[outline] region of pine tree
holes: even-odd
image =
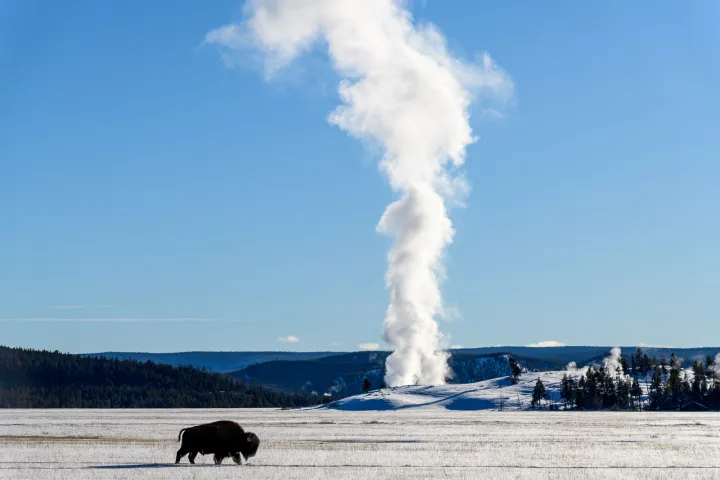
[[[575,394],[575,404],[578,409],[586,409],[586,398],[585,394],[586,390],[586,384],[585,377],[581,376],[577,384],[577,388]]]
[[[702,385],[705,380],[705,369],[703,363],[700,361],[695,361],[692,368],[693,374],[693,380],[691,389],[692,395],[693,400],[699,403],[703,403]]]
[[[708,403],[711,409],[716,410],[720,409],[720,382],[714,382],[710,391],[709,395],[710,399]]]
[[[708,395],[709,393],[708,385],[707,381],[705,377],[703,377],[701,381],[700,396],[700,403],[705,406],[705,407],[710,408]]]
[[[673,353],[670,362],[671,368],[667,382],[667,392],[670,398],[671,408],[676,409],[680,407],[682,399],[682,392],[683,388],[679,363]]]
[[[630,392],[631,398],[636,400],[639,403],[641,400],[642,394],[642,390],[640,386],[637,378],[633,378],[633,380]],[[633,405],[634,407],[634,403],[633,401]]]
[[[371,386],[371,381],[366,377],[363,382],[362,388],[363,390],[363,392],[367,392],[370,390]]]
[[[710,355],[706,356],[705,371],[705,376],[708,381],[714,383],[715,375],[715,363],[712,357]]]
[[[612,376],[607,371],[602,381],[603,390],[602,392],[603,396],[602,400],[602,404],[604,408],[618,408],[618,403],[617,386]]]
[[[624,375],[628,375],[630,372],[630,368],[625,358],[626,357],[621,356],[620,359],[621,369],[622,367],[622,372]]]
[[[532,396],[531,405],[535,408],[538,403],[547,396],[545,388],[543,383],[539,377],[534,388]]]
[[[569,402],[569,397],[570,395],[568,389],[568,382],[569,378],[567,374],[564,374],[561,380],[560,396],[562,400],[564,400],[566,410],[567,409]]]
[[[639,365],[640,372],[643,376],[643,377],[647,376],[648,373],[650,369],[650,365],[651,361],[647,354],[643,353],[642,357],[640,360],[640,367]]]
[[[661,409],[664,405],[663,397],[662,380],[661,369],[656,366],[654,370],[650,387],[649,394],[649,405],[650,409],[657,410]]]
[[[674,368],[681,369],[682,365],[682,363],[681,359],[675,356],[674,353],[671,353],[670,366],[672,368]]]
[[[625,410],[629,409],[631,405],[631,383],[628,379],[620,377],[617,382],[617,400],[619,408]]]
[[[561,397],[565,402],[565,408],[568,409],[568,404],[572,407],[575,401],[577,391],[577,387],[576,383],[574,379],[565,374],[562,379],[561,384],[561,389],[560,393]]]
[[[643,357],[647,357],[644,353],[641,347],[637,347],[637,349],[634,355],[635,360],[636,368],[637,369],[635,373],[640,372],[642,373]]]
[[[691,392],[692,388],[689,381],[686,373],[684,373],[681,381],[679,398],[678,399],[678,408],[688,408],[688,406],[691,402]]]
[[[510,367],[511,371],[511,383],[513,384],[517,384],[519,380],[519,378],[521,374],[521,368],[517,362],[514,358],[510,357],[509,360]]]
[[[599,409],[602,405],[602,398],[598,379],[602,376],[600,372],[595,369],[592,365],[586,372],[585,382],[584,399],[585,408],[594,409]]]
[[[569,378],[569,384],[571,399],[571,407],[576,407],[577,403],[578,388],[578,382],[573,378]]]

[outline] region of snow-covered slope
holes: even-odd
[[[556,401],[560,401],[559,394],[560,384],[564,371],[552,371],[548,372],[529,372],[522,375],[518,384],[512,385],[508,377],[502,377],[475,383],[434,386],[408,386],[382,389],[332,402],[328,407],[340,410],[393,410],[411,408],[462,410],[504,409],[509,410],[527,409],[530,405],[533,389],[538,378],[542,380],[549,395]]]
[[[560,392],[561,382],[564,373],[577,379],[584,373],[583,369],[571,372],[565,371],[527,372],[522,374],[518,384],[512,385],[508,376],[474,383],[437,386],[408,386],[382,389],[332,402],[326,408],[354,411],[367,410],[396,410],[412,408],[430,409],[465,410],[525,410],[531,407],[532,393],[538,377],[542,380],[548,395],[548,403],[561,404]],[[644,390],[646,385],[641,385]]]

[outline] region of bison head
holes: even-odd
[[[232,460],[237,464],[241,464],[241,460],[240,453],[244,457],[246,461],[255,455],[259,447],[260,442],[258,436],[251,432],[246,432],[248,433],[244,433],[244,437],[242,443],[240,447],[240,452],[234,453],[232,456]]]

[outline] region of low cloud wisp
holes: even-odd
[[[531,344],[525,345],[525,347],[543,348],[550,347],[562,347],[566,346],[565,344],[557,341],[550,340],[548,341],[543,341]]]
[[[377,343],[363,343],[358,346],[361,352],[362,351],[375,351],[379,349],[380,345]]]
[[[279,337],[278,336],[277,341],[283,343],[299,343],[300,339],[296,336],[292,335],[287,335],[289,336]]]
[[[0,322],[38,322],[53,323],[76,322],[101,323],[132,323],[155,322],[220,322],[225,320],[206,318],[195,318],[191,317],[183,318],[143,318],[130,317],[126,318],[0,318]]]

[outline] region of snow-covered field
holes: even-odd
[[[254,410],[0,410],[0,479],[207,479],[418,478],[568,478],[671,478],[694,479],[720,478],[720,413],[621,413],[460,411],[444,409],[407,408],[398,410],[353,412],[324,409],[296,411]],[[259,453],[246,465],[238,466],[227,460],[222,466],[213,466],[211,456],[198,456],[196,465],[173,465],[180,428],[218,419],[234,419],[261,438]]]

